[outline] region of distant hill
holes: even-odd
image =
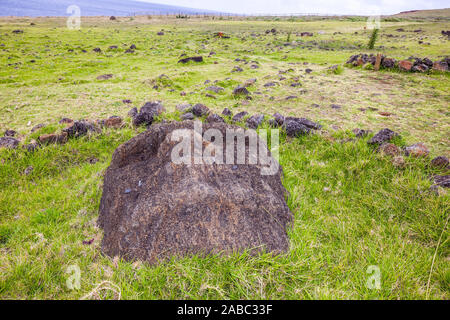
[[[447,9],[424,10],[414,10],[401,12],[397,14],[393,15],[394,17],[405,18],[450,18],[450,8],[445,8]]]
[[[183,14],[218,13],[214,11],[190,8],[166,5],[154,3],[141,2],[129,0],[0,0],[0,16],[67,16],[66,10],[71,5],[76,5],[80,7],[82,16],[125,16],[136,13],[139,14]]]

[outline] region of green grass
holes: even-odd
[[[80,31],[66,30],[64,19],[0,19],[0,75],[0,130],[16,129],[24,141],[62,129],[57,120],[63,117],[101,119],[114,115],[125,116],[132,106],[141,106],[145,101],[162,100],[169,112],[160,119],[180,119],[174,108],[179,103],[204,103],[218,113],[226,106],[235,112],[244,111],[303,116],[324,124],[324,130],[314,135],[293,139],[282,137],[280,160],[284,170],[283,183],[291,196],[286,200],[296,219],[289,231],[291,246],[288,253],[280,256],[239,254],[226,257],[186,257],[151,266],[141,262],[128,262],[102,255],[99,245],[103,234],[96,224],[104,174],[116,147],[142,131],[133,129],[128,120],[125,129],[108,130],[60,145],[49,145],[33,153],[0,149],[0,299],[78,299],[88,294],[104,280],[117,285],[123,299],[353,299],[450,299],[449,235],[446,223],[450,210],[448,191],[440,188],[438,195],[431,191],[429,176],[442,173],[428,168],[429,159],[406,158],[405,169],[394,168],[389,158],[374,152],[365,139],[356,139],[350,130],[356,127],[376,130],[387,126],[403,135],[396,143],[402,145],[423,141],[431,150],[431,156],[442,154],[449,156],[449,78],[443,74],[413,74],[345,68],[341,66],[351,54],[368,51],[357,47],[366,43],[370,33],[362,28],[366,21],[359,19],[300,20],[287,21],[183,19],[137,17],[132,20],[123,17],[112,23],[106,18],[84,20]],[[406,58],[412,55],[436,59],[450,51],[449,43],[440,36],[440,30],[450,30],[448,22],[384,21],[374,50],[395,58]],[[247,105],[232,96],[232,90],[249,78],[257,78],[257,83],[249,88],[254,99]],[[72,291],[66,287],[67,268],[77,264],[81,271],[81,289]],[[369,266],[379,266],[381,273],[381,289],[377,290],[366,288]],[[182,65],[176,64],[182,53],[205,56],[205,63]],[[206,79],[226,89],[214,99],[205,97]],[[255,70],[235,58],[258,61],[260,68]],[[423,29],[424,34],[394,32],[399,26],[408,30]],[[31,127],[41,122],[49,125],[30,135]],[[226,32],[232,39],[219,39],[212,36],[217,31]],[[96,76],[109,73],[115,74],[112,80],[98,81]],[[368,107],[395,113],[390,117],[383,117]],[[300,38],[295,33],[304,31],[315,32],[314,37]],[[433,44],[425,46],[416,42],[423,35]],[[134,54],[124,53],[131,44],[138,46]],[[264,34],[271,27],[280,31],[276,36]],[[336,112],[328,106],[334,102],[344,107]],[[110,299],[118,297],[110,291],[99,296]],[[230,73],[236,64],[245,70],[241,73]],[[295,46],[284,46],[288,33]],[[267,89],[264,84],[272,80],[279,84]],[[388,38],[387,34],[405,35],[405,38]],[[124,105],[121,99],[132,99],[133,105]],[[340,64],[336,72],[327,69],[333,64]],[[21,35],[11,34],[13,29],[24,29]],[[302,87],[292,88],[290,83],[300,81]],[[120,49],[107,51],[109,45],[118,45]],[[100,46],[104,52],[98,54],[91,51]],[[24,172],[31,165],[34,169],[28,176]],[[289,95],[296,95],[298,99],[284,100]],[[155,35],[161,29],[165,30],[165,36]],[[309,75],[304,74],[306,67],[314,71]],[[93,238],[91,246],[82,243]]]
[[[433,255],[450,209],[448,196],[445,192],[438,196],[428,189],[432,185],[426,177],[433,173],[426,166],[428,160],[408,159],[406,169],[399,170],[367,144],[367,139],[353,139],[353,133],[342,132],[331,135],[324,133],[294,139],[282,140],[279,159],[284,170],[284,184],[289,192],[288,204],[295,215],[295,221],[289,232],[292,247],[286,255],[275,257],[264,255],[253,257],[245,253],[228,257],[188,257],[153,266],[138,262],[133,263],[102,256],[99,246],[102,234],[96,225],[98,206],[101,195],[102,175],[109,163],[112,151],[136,133],[126,128],[116,131],[105,131],[101,134],[70,141],[64,146],[49,146],[31,154],[21,150],[3,150],[1,156],[3,163],[0,173],[1,194],[0,198],[1,218],[0,230],[1,258],[0,293],[2,298],[79,298],[92,290],[98,283],[107,280],[119,286],[124,299],[176,299],[329,299],[413,299],[424,298]],[[434,267],[430,290],[431,298],[448,299],[448,230],[445,230]],[[81,270],[81,289],[72,291],[66,288],[66,268],[77,264]],[[380,291],[366,288],[367,268],[372,265],[379,266],[382,275]],[[31,165],[35,168],[30,175],[24,175],[25,169]],[[83,245],[83,240],[95,239],[92,245]],[[92,158],[99,159],[96,164],[89,163]]]

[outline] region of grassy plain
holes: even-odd
[[[340,299],[449,299],[450,255],[448,236],[449,196],[446,190],[430,191],[430,176],[442,172],[428,167],[429,159],[407,158],[404,170],[394,167],[388,158],[374,152],[365,139],[356,139],[350,130],[357,127],[376,131],[387,126],[401,134],[398,145],[425,142],[433,155],[450,155],[450,82],[447,74],[412,74],[341,67],[335,74],[327,68],[344,63],[351,54],[372,51],[364,49],[369,37],[365,20],[354,18],[329,19],[225,18],[201,18],[147,17],[120,17],[112,22],[107,17],[82,18],[81,30],[69,30],[63,18],[0,18],[0,131],[15,129],[24,141],[31,139],[30,128],[41,123],[49,125],[34,135],[56,131],[61,117],[99,119],[115,115],[124,117],[132,106],[140,107],[146,101],[161,100],[171,114],[179,103],[203,103],[218,113],[226,106],[234,112],[242,111],[272,113],[305,117],[322,124],[325,128],[317,134],[294,139],[284,137],[279,156],[285,175],[283,182],[290,194],[288,204],[295,216],[295,223],[290,230],[291,250],[285,255],[274,257],[264,255],[253,257],[245,253],[224,257],[189,257],[151,266],[141,262],[128,262],[102,255],[99,246],[102,236],[96,222],[102,189],[102,176],[116,147],[138,133],[129,123],[121,130],[108,130],[60,145],[47,146],[32,154],[19,150],[0,150],[0,299],[78,299],[94,291],[90,297],[127,299]],[[450,43],[440,30],[450,30],[450,20],[408,20],[396,18],[383,21],[379,39],[373,53],[379,52],[398,59],[413,56],[441,59],[450,53]],[[256,84],[249,88],[254,99],[248,102],[232,97],[233,88],[251,78],[257,78]],[[72,291],[66,287],[67,267],[78,265],[81,272],[81,289]],[[369,266],[377,266],[381,273],[381,289],[371,289],[366,286]],[[181,65],[176,62],[184,54],[205,56],[205,63]],[[205,97],[206,90],[215,81],[226,90],[212,98]],[[114,74],[111,80],[96,80],[101,74]],[[230,35],[230,39],[213,37],[217,31]],[[300,37],[297,32],[314,32],[314,37]],[[132,43],[138,48],[133,53],[124,52]],[[94,290],[101,283],[112,290]],[[275,35],[264,33],[273,28],[279,32]],[[123,98],[133,100],[131,105],[122,103]],[[235,66],[241,67],[243,72],[231,72]],[[276,82],[274,87],[264,87],[267,82]],[[95,239],[91,245],[82,244],[88,239]],[[341,109],[332,109],[330,104],[339,104]],[[11,32],[17,29],[24,30],[20,35]],[[32,165],[32,174],[23,174]],[[393,113],[388,118],[378,112]],[[289,85],[300,81],[299,88]],[[98,46],[102,53],[92,52]]]

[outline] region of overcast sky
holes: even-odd
[[[243,13],[247,14],[254,13],[310,13],[333,14],[363,14],[367,15],[382,14],[394,14],[403,11],[418,9],[437,9],[450,7],[449,0],[305,0],[204,0],[138,0],[149,2],[174,5],[194,8],[205,9],[234,13]]]

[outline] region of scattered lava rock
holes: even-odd
[[[185,114],[181,115],[181,119],[184,121],[185,120],[191,120],[195,119],[195,117],[193,113],[191,112],[186,112],[188,113],[183,113]]]
[[[133,126],[147,125],[147,126],[152,124],[155,117],[165,112],[165,109],[161,102],[148,102],[143,105],[140,110],[133,118]]]
[[[97,132],[98,130],[94,125],[93,123],[83,120],[79,120],[81,121],[76,121],[70,126],[64,129],[63,128],[63,133],[67,133],[68,138],[77,138],[85,135],[89,132]]]
[[[447,157],[443,156],[439,156],[435,158],[431,161],[431,166],[435,168],[442,169],[447,168],[449,165],[449,160]]]
[[[71,125],[75,122],[72,119],[68,118],[62,118],[59,122],[59,124],[64,124]]]
[[[211,123],[212,122],[225,122],[225,120],[220,116],[216,114],[213,114],[209,115],[206,119],[206,121]]]
[[[62,134],[55,134],[57,133],[49,134],[45,134],[38,137],[38,140],[41,145],[54,144],[62,144],[66,143],[68,139],[68,134],[65,132],[60,133]]]
[[[433,180],[436,185],[445,188],[450,188],[450,175],[437,175],[433,177]]]
[[[192,107],[192,112],[195,116],[200,117],[207,115],[211,112],[210,111],[208,107],[204,105],[199,103],[199,104],[194,105],[193,109]]]
[[[40,129],[45,127],[47,125],[43,124],[39,124],[37,125],[33,127],[32,126],[31,133],[33,133]]]
[[[394,156],[392,159],[392,163],[395,167],[400,168],[404,168],[406,164],[406,163],[403,156],[399,155],[398,156]]]
[[[107,80],[113,78],[113,74],[103,74],[105,75],[101,75],[96,78],[98,80]]]
[[[368,142],[368,144],[375,145],[380,145],[386,142],[392,141],[391,140],[395,137],[399,135],[395,132],[387,128],[381,130],[371,138]]]
[[[310,129],[317,130],[321,129],[322,127],[321,125],[310,120],[305,118],[287,117],[284,119],[284,123],[286,121],[294,121]]]
[[[413,63],[407,60],[401,60],[403,61],[399,61],[398,66],[400,70],[405,71],[411,71],[412,67],[413,67]]]
[[[122,126],[122,122],[123,122],[122,118],[117,116],[112,116],[107,119],[99,121],[101,125],[108,128],[119,128]]]
[[[273,113],[273,119],[271,119],[269,120],[269,124],[273,127],[279,127],[283,125],[285,120],[285,117],[279,113],[275,113],[274,115]]]
[[[370,132],[370,130],[366,130],[357,128],[355,129],[352,130],[352,131],[355,135],[358,138],[362,138],[367,136]]]
[[[32,140],[32,142],[28,144],[24,145],[23,144],[23,149],[24,149],[29,152],[34,152],[39,146],[39,144],[34,140]]]
[[[256,129],[263,123],[264,119],[264,115],[262,114],[257,114],[259,115],[254,115],[250,117],[246,120],[247,126],[252,129]]]
[[[302,135],[309,134],[311,131],[311,129],[299,122],[292,119],[293,118],[290,119],[286,118],[283,125],[283,128],[286,132],[287,136],[292,137],[296,137]]]
[[[405,149],[405,153],[407,156],[418,157],[424,157],[428,156],[429,152],[428,148],[422,143],[417,143],[410,146],[407,146]]]
[[[0,148],[16,149],[19,144],[19,140],[16,139],[12,137],[0,137]]]
[[[6,130],[4,134],[5,137],[12,137],[16,136],[17,132],[14,130],[8,129],[10,130]]]
[[[207,91],[216,92],[214,93],[219,93],[223,91],[224,89],[224,88],[217,86],[210,86],[206,88]]]
[[[192,111],[192,106],[193,105],[184,103],[182,104],[178,104],[176,107],[177,110],[183,113],[190,112]]]
[[[234,116],[233,115],[232,121],[234,122],[238,122],[242,121],[244,117],[248,115],[248,112],[244,111],[243,111],[239,113]]]
[[[239,86],[233,90],[233,95],[244,95],[248,96],[250,93],[246,87],[244,86]]]
[[[229,117],[233,116],[232,115],[231,109],[230,111],[228,108],[224,108],[223,112],[222,110],[222,115]]]
[[[394,144],[390,143],[384,143],[378,148],[378,152],[379,152],[386,155],[394,157],[395,156],[397,156],[401,154],[401,151],[399,147]]]
[[[195,56],[197,57],[192,57],[184,58],[179,60],[178,63],[183,63],[183,64],[187,63],[191,61],[198,62],[202,62],[204,61],[202,56]]]

